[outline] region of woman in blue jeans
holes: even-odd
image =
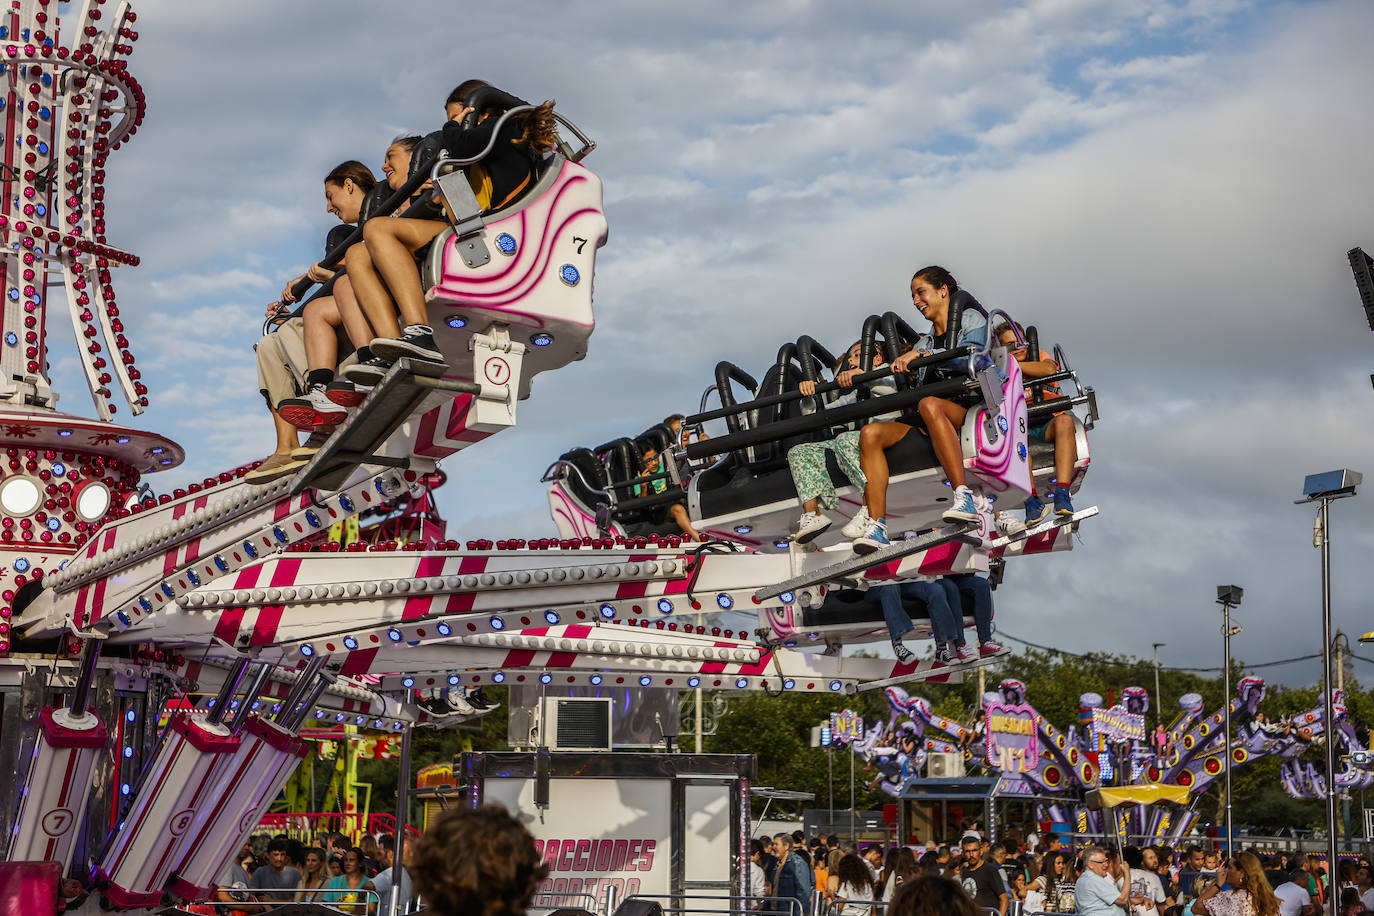
[[[917,579],[897,584],[872,587],[865,593],[868,601],[880,602],[897,661],[908,664],[915,660],[915,655],[903,644],[903,638],[915,628],[903,605],[903,598],[913,598],[925,604],[931,621],[932,633],[936,646],[935,661],[946,664],[969,661],[981,655],[994,655],[1003,648],[991,639],[992,603],[991,589],[987,579],[971,574],[960,574],[931,580]],[[962,597],[965,593],[969,596],[980,646],[977,653],[967,647],[963,634]]]

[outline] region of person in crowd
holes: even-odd
[[[529,831],[501,805],[489,804],[475,810],[455,807],[443,812],[416,842],[411,864],[416,890],[434,916],[524,916],[548,870]]]
[[[864,848],[863,855],[863,859],[870,872],[870,876],[876,887],[879,877],[879,871],[883,863],[883,847],[876,843],[870,843]]]
[[[832,910],[840,916],[870,916],[874,894],[874,884],[870,873],[863,859],[854,853],[841,855],[828,879],[827,898],[836,903]]]
[[[1008,911],[1008,895],[1001,875],[993,863],[986,859],[983,844],[980,838],[967,833],[960,841],[962,860],[958,873],[963,888],[980,908],[996,911],[1004,916]]]
[[[249,483],[262,484],[293,473],[307,462],[291,456],[300,446],[296,425],[279,411],[279,404],[296,400],[307,394],[310,388],[308,369],[309,363],[304,316],[285,316],[275,331],[264,336],[255,346],[259,385],[273,419],[276,436],[275,450],[246,477]],[[354,159],[337,165],[325,178],[324,183],[328,211],[347,225],[359,221],[364,196],[376,185],[375,177],[364,164]],[[301,277],[291,281],[284,292],[305,276],[320,282],[328,280],[331,274],[316,263]],[[321,425],[334,425],[346,415],[342,408],[331,403]],[[275,302],[268,306],[268,318],[282,318],[283,303]]]
[[[762,864],[762,858],[764,854],[763,843],[757,838],[752,838],[750,842],[749,891],[751,909],[762,909],[765,905],[768,892],[768,880]]]
[[[1204,866],[1203,870],[1215,874],[1219,874],[1221,857],[1219,851],[1215,849],[1211,849],[1204,852]]]
[[[255,869],[255,857],[251,845],[245,844],[225,867],[216,880],[216,891],[213,898],[216,903],[223,904],[225,912],[246,912],[245,903],[251,898],[248,888],[250,877]]]
[[[802,916],[809,916],[812,887],[812,871],[794,849],[792,836],[786,833],[780,833],[775,836],[775,850],[779,861],[772,890],[772,896],[783,899],[794,899],[798,902]]]
[[[1352,885],[1356,887],[1360,898],[1366,909],[1374,909],[1374,870],[1367,865],[1361,865],[1355,868]],[[1342,861],[1342,866],[1356,864],[1348,860]]]
[[[922,870],[918,864],[914,852],[908,847],[903,846],[897,849],[895,858],[889,855],[887,870],[881,894],[883,902],[890,904],[898,891],[903,885],[913,881],[922,874]]]
[[[1158,877],[1168,900],[1176,902],[1179,895],[1179,890],[1175,874],[1172,868],[1173,858],[1173,852],[1171,848],[1165,845],[1148,846],[1144,851],[1145,867],[1152,869]]]
[[[1011,874],[1009,886],[1009,904],[1016,908],[1025,909],[1028,892],[1028,882],[1025,872],[1018,869]]]
[[[812,863],[812,886],[821,890],[827,902],[829,901],[828,882],[830,871],[830,860],[831,852],[822,844],[813,850]]]
[[[1319,909],[1319,902],[1310,892],[1308,885],[1308,876],[1304,868],[1305,862],[1301,857],[1294,856],[1287,864],[1291,867],[1284,881],[1274,886],[1274,894],[1279,904],[1280,916],[1317,916]]]
[[[1051,492],[1054,514],[1072,516],[1074,511],[1069,490],[1077,457],[1076,430],[1071,411],[1065,409],[1047,417],[1035,418],[1027,430],[1027,441],[1041,441],[1054,444],[1055,485]],[[1028,345],[1023,345],[1024,333],[1019,324],[1003,322],[993,329],[996,339],[1019,364],[1024,378],[1030,382],[1059,372],[1061,368],[1053,356],[1038,348],[1034,357],[1028,351]],[[1031,526],[1044,521],[1051,509],[1033,493],[1025,504],[1025,525]],[[1056,382],[1042,386],[1041,394],[1046,400],[1058,397],[1061,392]]]
[[[919,873],[925,875],[943,875],[945,872],[944,864],[940,861],[940,854],[933,850],[928,850],[921,855],[918,861]]]
[[[904,413],[897,420],[866,424],[860,431],[860,464],[867,482],[865,493],[871,522],[868,529],[853,542],[856,553],[867,553],[889,546],[886,525],[886,502],[889,473],[886,450],[899,442],[921,423],[931,439],[935,454],[954,491],[950,506],[942,515],[945,522],[975,521],[979,515],[964,473],[962,450],[958,432],[970,403],[931,397],[920,400],[916,414]],[[893,363],[894,373],[907,373],[912,361],[934,354],[938,339],[948,331],[951,299],[960,288],[954,277],[943,268],[935,264],[917,271],[910,282],[914,305],[931,324],[931,330]],[[986,342],[987,325],[985,316],[970,309],[961,315],[959,336],[955,347],[981,346]],[[943,365],[944,371],[967,371],[967,359],[959,358]],[[915,381],[920,385],[929,375],[924,368],[917,370]]]
[[[1120,890],[1112,873],[1112,866],[1108,850],[1101,846],[1090,846],[1083,855],[1084,871],[1077,879],[1074,889],[1077,911],[1080,916],[1122,916],[1123,908],[1131,903],[1131,874],[1128,866],[1123,866],[1124,885]]]
[[[343,867],[343,861],[345,853],[334,852],[327,854],[327,865],[330,879],[344,874]]]
[[[366,855],[360,847],[352,846],[344,855],[342,865],[342,874],[329,880],[318,898],[319,902],[334,905],[344,912],[359,915],[366,913],[367,887],[369,879],[365,871]]]
[[[1194,844],[1188,846],[1184,851],[1182,864],[1178,874],[1178,881],[1182,893],[1194,898],[1197,897],[1194,888],[1198,875],[1205,873],[1205,853],[1201,847]]]
[[[344,259],[358,299],[379,336],[370,346],[375,358],[391,362],[400,357],[445,364],[430,327],[415,253],[426,247],[449,223],[444,219],[401,218],[370,222],[364,229],[364,245],[350,248]],[[488,83],[468,79],[453,90],[444,106],[449,119],[443,129],[444,148],[451,158],[469,158],[480,154],[491,142],[491,150],[479,164],[468,167],[468,179],[483,210],[498,209],[513,200],[533,179],[535,158],[554,148],[555,130],[551,101],[507,119],[493,140],[493,132],[500,121],[498,109],[476,112],[465,104],[472,92]],[[469,128],[463,124],[469,114],[476,114],[476,124]]]
[[[1358,890],[1353,887],[1347,887],[1342,890],[1339,905],[1341,916],[1362,916],[1368,911],[1360,898]]]
[[[1153,854],[1153,850],[1143,850],[1134,846],[1128,846],[1122,849],[1122,858],[1130,870],[1132,897],[1142,899],[1146,903],[1134,905],[1133,912],[1137,914],[1155,914],[1161,912],[1168,897],[1156,872],[1146,860],[1146,852]]]
[[[330,875],[326,864],[324,850],[318,847],[310,847],[305,850],[303,871],[300,888],[296,893],[294,898],[296,902],[314,902],[329,879]]]
[[[368,887],[377,892],[377,899],[369,901],[369,913],[375,916],[379,904],[384,907],[388,905],[392,889],[397,886],[395,879],[395,836],[388,833],[380,836],[377,841],[380,868],[370,882]],[[413,884],[408,870],[403,864],[400,868],[399,889],[402,911],[414,897]]]
[[[989,843],[984,840],[984,855],[992,864],[997,871],[1002,880],[1004,889],[1010,898],[1011,884],[1011,872],[1008,861],[1009,846],[1006,842]]]
[[[262,902],[286,902],[294,900],[294,892],[301,884],[301,872],[287,864],[288,841],[281,837],[270,840],[267,849],[267,863],[256,868],[248,882],[248,888],[253,894],[255,900]]]
[[[904,850],[914,860],[914,855],[908,846],[890,848],[887,853],[877,881],[877,893],[880,899],[886,902],[890,902],[896,882],[896,876],[900,859]],[[912,872],[916,871],[913,865]]]
[[[904,885],[887,909],[887,916],[986,916],[974,900],[958,882],[942,876],[921,875]]]
[[[1278,916],[1279,903],[1265,877],[1258,857],[1248,852],[1242,852],[1233,856],[1218,869],[1218,878],[1229,887],[1223,891],[1215,882],[1199,892],[1197,900],[1192,904],[1191,912],[1201,916]]]
[[[772,837],[762,836],[757,838],[761,847],[760,864],[764,871],[767,884],[770,888],[774,884],[776,868],[778,861],[774,853],[774,843]]]
[[[376,874],[380,866],[380,850],[376,838],[370,834],[364,834],[361,838],[358,845],[365,855],[364,868],[369,877]]]
[[[804,507],[793,539],[800,544],[809,543],[831,527],[832,521],[820,509],[833,510],[840,504],[826,465],[826,452],[833,453],[845,477],[862,492],[866,484],[859,458],[859,431],[848,430],[829,440],[797,444],[788,450],[787,458],[798,499]],[[854,378],[861,373],[861,342],[855,342],[834,366],[835,379],[846,392],[827,405],[833,408],[857,402],[862,393],[869,397],[879,397],[895,393],[897,389],[891,376],[854,386]],[[851,538],[861,535],[870,521],[863,505],[842,530],[842,534]],[[815,397],[817,384],[807,378],[800,383],[799,392],[808,398]],[[900,414],[896,411],[874,417],[870,423],[894,419]],[[874,352],[873,370],[885,364],[882,353]]]

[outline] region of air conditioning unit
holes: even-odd
[[[578,751],[612,751],[612,697],[547,697],[542,700],[540,720],[542,744],[553,750]]]
[[[965,764],[965,759],[962,753],[937,752],[928,754],[927,761],[927,778],[962,778],[966,775]]]

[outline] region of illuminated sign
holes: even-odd
[[[1025,774],[1035,769],[1039,754],[1038,750],[1035,709],[1025,704],[1013,705],[994,701],[986,706],[986,760],[988,765],[1006,774]]]

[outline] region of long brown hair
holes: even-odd
[[[543,152],[552,149],[556,143],[556,122],[553,116],[554,101],[546,101],[530,111],[522,112],[512,117],[512,123],[519,133],[511,142],[517,145],[522,145],[537,152]],[[491,84],[482,79],[468,79],[459,84],[449,95],[445,105],[460,102],[466,104],[466,98],[476,89]],[[501,109],[493,107],[477,113],[481,115],[499,116]]]
[[[1240,887],[1248,893],[1252,907],[1258,916],[1279,916],[1279,903],[1267,879],[1258,857],[1249,852],[1242,852],[1232,857],[1235,865],[1244,875]]]
[[[887,910],[888,916],[981,916],[981,912],[972,899],[959,883],[945,877],[924,875],[902,885],[895,894]]]

